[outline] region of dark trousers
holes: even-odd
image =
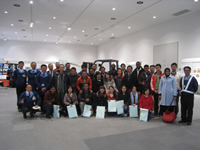
[[[173,112],[176,106],[172,106],[168,109],[168,108],[170,106],[160,105],[160,110],[159,115],[161,115],[162,117],[163,113],[167,110],[171,112]]]
[[[154,115],[158,115],[158,108],[159,110],[158,101],[158,95],[159,97],[158,93],[155,93],[154,91]]]
[[[26,113],[29,112],[30,112],[30,113],[32,116],[34,112],[32,108],[32,107],[23,106],[21,107],[24,118],[26,118]]]
[[[22,86],[16,86],[17,100],[17,105],[19,110],[22,106],[21,104],[18,104],[19,98],[20,96],[25,90],[26,85]]]
[[[43,112],[43,107],[44,95],[46,94],[41,94],[40,90],[39,93],[39,95],[41,99],[41,105],[40,103],[41,108],[41,112]]]
[[[176,92],[178,93],[176,99],[176,104],[177,104],[175,108],[175,114],[177,115],[179,111],[179,91]]]
[[[191,95],[181,95],[181,115],[182,121],[188,122],[192,122],[193,111],[194,101],[194,95],[190,94]]]
[[[47,103],[43,106],[45,107],[43,108],[46,112],[46,117],[48,117],[52,114],[53,110],[53,104],[51,103]]]

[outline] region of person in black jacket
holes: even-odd
[[[99,91],[99,87],[104,85],[103,80],[101,77],[101,73],[100,72],[96,72],[95,77],[92,81],[92,89],[94,93],[98,92]]]
[[[141,64],[138,60],[136,63],[136,67],[133,72],[133,73],[135,76],[135,85],[138,91],[141,91],[140,85],[138,81],[139,81],[139,78],[142,73],[143,71],[144,73],[144,70],[141,66]]]
[[[97,106],[105,106],[105,113],[107,109],[107,101],[108,99],[106,94],[105,87],[104,86],[100,86],[98,91],[94,96],[94,110],[96,113]]]
[[[129,109],[130,99],[130,95],[126,88],[127,87],[123,85],[122,88],[121,92],[120,93],[119,91],[118,100],[124,100],[124,105],[122,106],[124,109],[124,115],[126,118]]]
[[[76,84],[77,80],[80,76],[76,73],[76,68],[74,67],[72,67],[70,73],[67,78],[68,80],[67,85],[71,86],[73,90],[77,95],[78,93],[78,89],[77,91]]]
[[[135,80],[136,78],[133,72],[132,71],[132,66],[129,65],[127,68],[127,74],[125,74],[124,79],[124,83],[126,86],[128,92],[129,90],[129,93],[132,89],[132,88],[135,84]]]
[[[117,71],[117,76],[114,77],[114,79],[116,86],[119,92],[121,90],[122,86],[123,84],[124,86],[124,75],[123,77],[121,68],[118,68]]]
[[[86,83],[83,85],[83,89],[82,93],[79,93],[78,97],[80,109],[81,111],[81,116],[83,116],[84,105],[87,104],[87,105],[91,105],[92,106],[91,111],[93,110],[93,93],[90,91],[88,83]]]

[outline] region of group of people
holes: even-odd
[[[129,109],[129,105],[138,105],[138,108],[144,108],[149,110],[149,117],[152,111],[154,116],[162,116],[163,114],[168,108],[170,105],[169,111],[175,111],[176,116],[179,110],[178,104],[179,102],[179,96],[181,96],[181,119],[178,123],[186,123],[191,126],[193,112],[194,98],[194,94],[198,89],[198,82],[191,74],[191,68],[188,66],[184,67],[185,76],[182,76],[177,70],[177,63],[172,63],[171,68],[165,68],[164,73],[162,73],[160,64],[152,65],[146,65],[142,68],[140,61],[136,62],[136,68],[133,70],[132,66],[126,66],[125,64],[121,64],[121,68],[116,68],[115,64],[111,64],[111,70],[107,71],[102,65],[97,72],[97,67],[94,63],[87,73],[87,66],[83,65],[81,66],[81,70],[78,74],[75,67],[70,67],[70,63],[63,64],[55,63],[56,68],[53,70],[53,64],[49,63],[47,72],[47,66],[43,64],[40,71],[36,69],[37,66],[35,62],[31,62],[31,70],[26,71],[23,67],[25,62],[21,61],[18,64],[18,68],[14,72],[14,79],[16,86],[18,111],[23,112],[24,119],[28,117],[26,115],[29,110],[32,118],[37,111],[37,107],[41,107],[41,114],[46,113],[46,118],[51,118],[53,109],[53,105],[59,105],[61,109],[60,113],[64,116],[67,116],[67,106],[75,105],[79,115],[83,116],[84,105],[87,104],[92,106],[91,111],[95,115],[97,106],[105,106],[105,111],[106,117],[113,114],[108,112],[108,102],[112,100],[118,101],[119,100],[124,100],[124,112],[123,116],[128,116]],[[33,105],[36,109],[32,109]]]

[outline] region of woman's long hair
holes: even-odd
[[[106,96],[106,91],[104,86],[100,86],[98,91],[97,94],[98,97],[101,97],[101,94],[100,89],[104,89],[103,96]]]
[[[114,98],[116,98],[116,92],[113,86],[109,86],[109,89],[112,88],[114,89],[113,96],[114,94]]]

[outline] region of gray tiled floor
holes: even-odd
[[[160,149],[164,150],[179,149],[199,149],[200,121],[200,96],[195,96],[194,120],[192,126],[181,125],[176,122],[181,118],[179,116],[174,124],[170,124],[163,123],[161,119],[157,118],[152,118],[148,123],[141,122],[136,118],[117,118],[113,117],[102,120],[94,117],[90,118],[80,118],[72,119],[64,118],[47,120],[44,116],[37,114],[35,118],[24,120],[21,113],[17,112],[16,107],[16,98],[15,89],[4,89],[0,88],[0,150],[66,150],[87,150],[110,149],[116,150],[127,149],[125,150],[134,149],[139,149],[143,150],[148,149]]]

